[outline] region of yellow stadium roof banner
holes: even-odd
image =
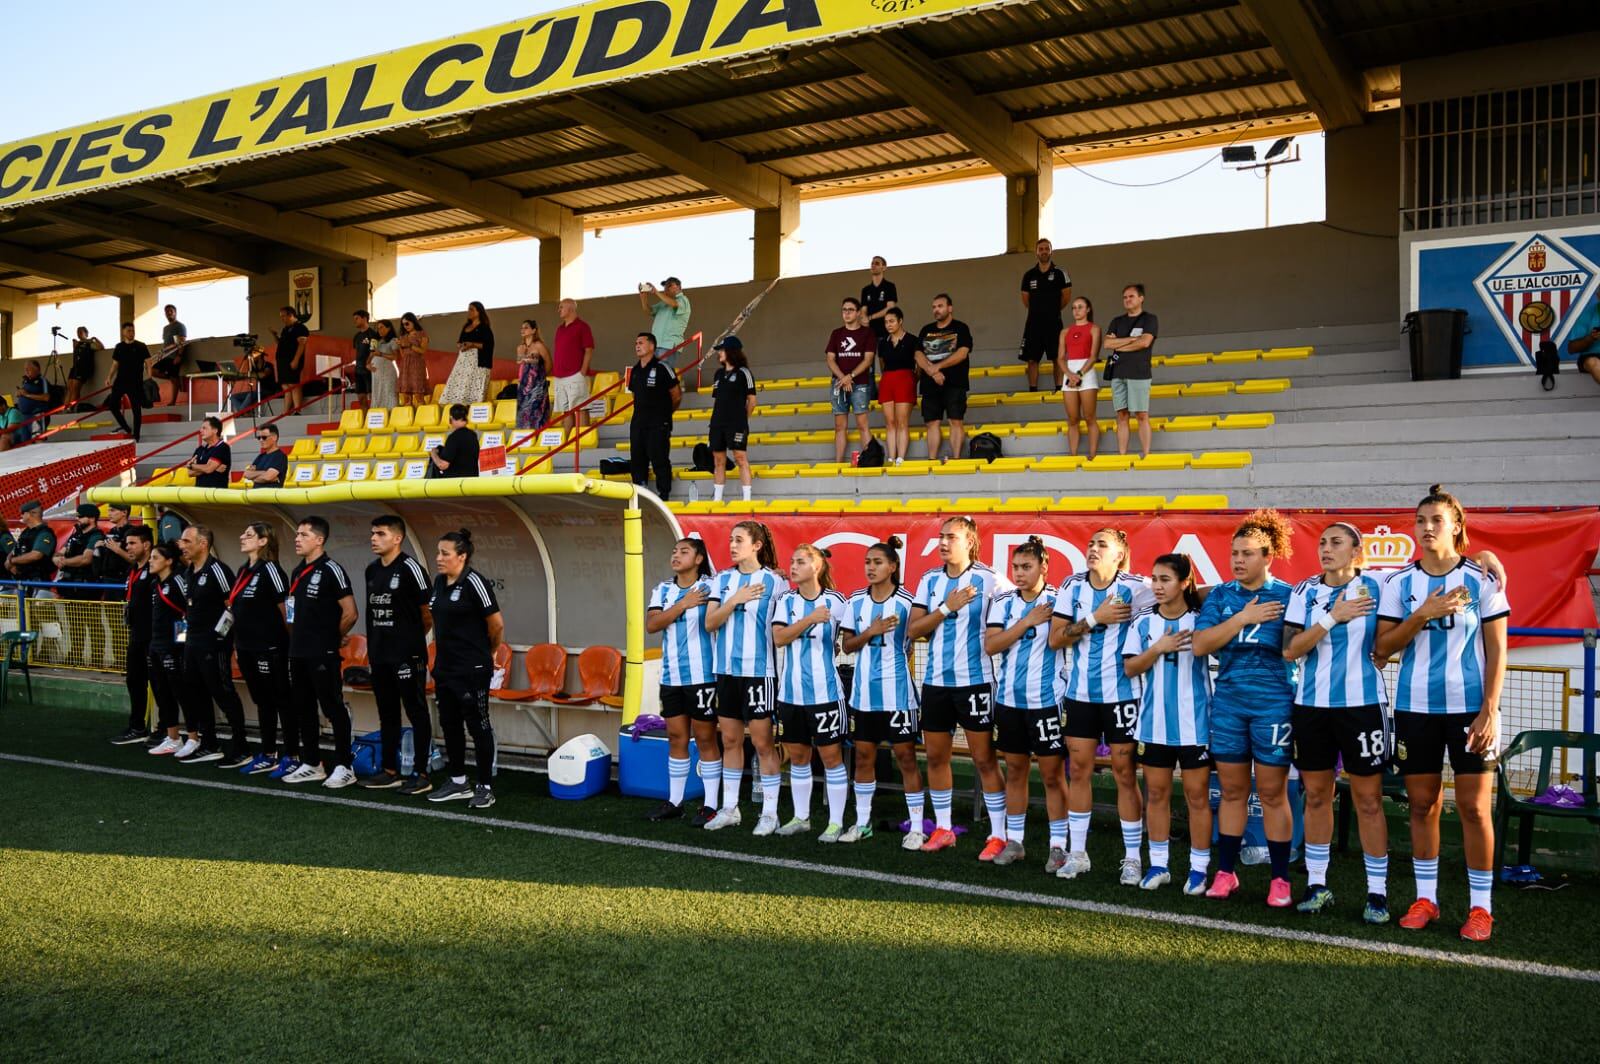
[[[365,133],[588,88],[711,61],[719,61],[1017,2],[1006,0],[973,3],[950,0],[600,0],[535,17],[0,146],[0,208],[325,144]]]

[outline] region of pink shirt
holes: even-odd
[[[559,378],[569,377],[579,373],[582,369],[585,349],[592,349],[595,345],[593,334],[588,324],[580,318],[576,318],[570,323],[563,323],[556,328],[554,335],[552,376]]]

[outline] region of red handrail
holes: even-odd
[[[27,439],[15,445],[19,447],[44,439],[53,434],[74,426],[83,420],[99,412],[98,408],[76,418],[64,425],[32,435]],[[13,437],[15,429],[55,415],[68,409],[68,404],[64,404],[32,416],[12,427]],[[81,402],[110,390],[110,387],[103,387],[80,397],[74,403]]]

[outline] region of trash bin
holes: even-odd
[[[1455,379],[1461,378],[1464,337],[1468,330],[1467,322],[1468,312],[1463,309],[1423,309],[1407,313],[1402,331],[1409,335],[1411,373],[1413,381]]]

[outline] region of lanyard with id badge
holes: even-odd
[[[295,594],[300,584],[315,567],[314,565],[307,565],[291,582],[285,603],[285,622],[291,625],[295,622],[296,607],[295,602]]]
[[[176,613],[178,617],[173,623],[173,642],[180,644],[186,644],[187,630],[186,609],[183,605],[173,602],[158,583],[156,587],[156,594],[168,608]]]
[[[226,601],[226,605],[217,622],[214,629],[216,635],[220,638],[225,638],[229,635],[235,622],[235,618],[232,607],[240,592],[250,583],[255,573],[247,566],[242,572],[228,596]]]

